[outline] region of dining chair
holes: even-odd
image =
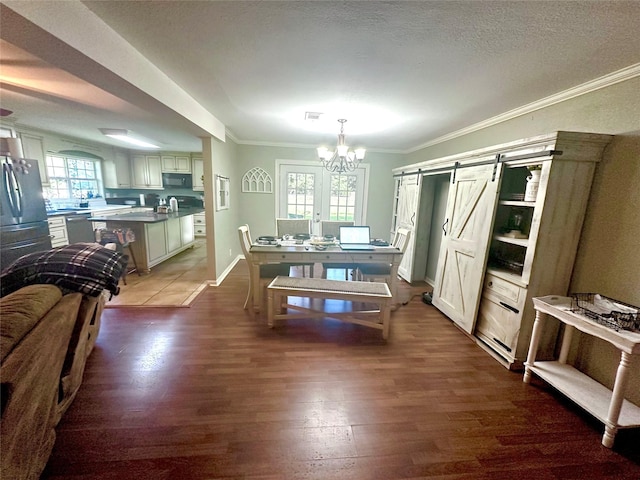
[[[292,236],[298,234],[311,235],[311,219],[276,218],[276,236],[281,238],[285,235],[289,235]],[[309,276],[313,278],[314,263],[310,263],[299,263],[289,264],[290,267],[302,267],[303,277],[306,277],[306,267],[309,267]]]
[[[356,278],[359,280],[368,281],[384,281],[388,284],[390,284],[391,278],[391,264],[387,263],[373,263],[369,264],[357,264]],[[395,233],[393,241],[391,245],[399,250],[404,255],[408,245],[411,234],[411,230],[404,228],[398,228]]]
[[[323,237],[327,235],[333,235],[334,238],[339,239],[340,229],[341,226],[354,226],[354,221],[330,221],[322,220],[320,223],[321,234]],[[356,266],[354,263],[323,263],[322,278],[327,278],[328,271],[329,269],[344,270],[345,280],[349,280],[349,271],[351,270],[354,275]]]
[[[247,262],[249,269],[249,284],[247,296],[244,305],[243,309],[252,308],[253,300],[253,286],[256,281],[260,283],[258,303],[263,310],[263,292],[266,285],[274,278],[280,275],[285,276],[289,276],[290,268],[288,264],[272,264],[260,265],[259,279],[255,279],[252,264],[252,255],[250,250],[252,243],[251,236],[248,225],[243,225],[238,228],[239,238],[243,254]]]

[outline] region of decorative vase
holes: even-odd
[[[532,170],[527,178],[527,181],[524,198],[524,201],[536,201],[540,180],[541,170]]]

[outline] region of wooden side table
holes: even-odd
[[[530,383],[531,375],[535,374],[579,405],[603,423],[606,428],[601,442],[605,447],[612,448],[618,429],[640,427],[640,407],[625,399],[625,394],[631,356],[640,354],[640,333],[621,330],[617,331],[594,321],[583,315],[570,311],[571,301],[570,297],[552,296],[533,298],[536,315],[527,359],[525,363],[524,383]],[[621,353],[621,358],[616,375],[613,390],[609,389],[566,363],[573,333],[575,329],[586,334],[599,338],[615,346]],[[566,325],[558,361],[536,361],[536,354],[541,334],[548,314]]]

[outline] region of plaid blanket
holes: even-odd
[[[118,282],[127,264],[128,256],[108,249],[96,243],[76,243],[42,252],[33,253],[21,257],[1,272],[0,280],[0,297],[31,284],[54,284],[66,292],[78,292],[91,296],[99,296],[105,288],[110,292],[111,296],[119,294]]]

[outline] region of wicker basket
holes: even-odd
[[[604,325],[617,331],[624,330],[640,332],[640,308],[610,298],[596,293],[574,293],[572,296],[572,303],[571,310],[586,316],[600,324]]]

